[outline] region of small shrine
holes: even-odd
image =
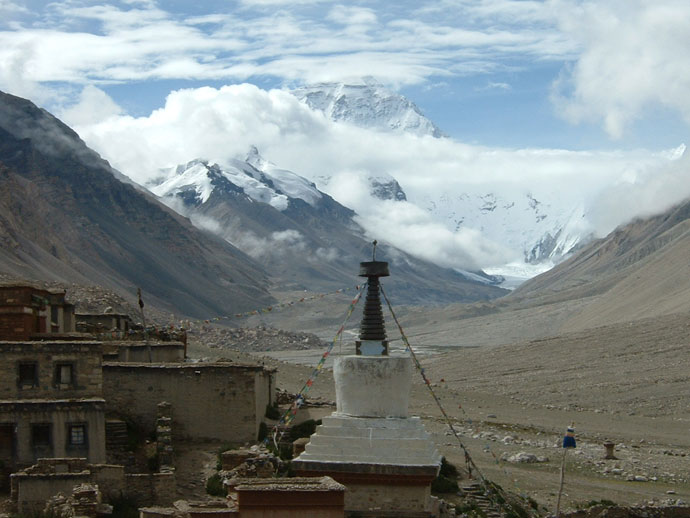
[[[430,487],[440,468],[441,457],[419,418],[408,416],[408,405],[414,371],[413,361],[409,353],[394,355],[389,352],[380,294],[380,278],[389,276],[388,263],[375,260],[375,241],[373,261],[360,263],[360,276],[367,278],[367,293],[355,354],[336,356],[334,360],[334,371],[337,411],[324,418],[302,453],[293,462],[293,468],[299,476],[329,476],[347,487],[345,495],[345,512],[354,512],[358,516],[388,516],[429,517],[432,505]]]

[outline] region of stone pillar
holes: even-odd
[[[80,484],[82,485],[75,486],[72,493],[74,516],[92,518],[96,518],[99,504],[100,504],[101,497],[98,486],[90,484]]]
[[[605,449],[605,459],[617,459],[614,453],[615,443],[608,441],[603,444],[603,445]]]
[[[163,472],[174,470],[171,424],[172,426],[172,407],[170,403],[166,402],[162,402],[157,405],[157,420],[156,424],[157,452],[159,460],[159,471]]]

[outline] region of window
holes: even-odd
[[[20,388],[27,387],[38,387],[38,364],[35,362],[23,362],[19,363],[18,370],[18,381]]]
[[[87,435],[86,424],[69,424],[68,427],[68,446],[75,447],[85,447],[87,444]]]
[[[53,305],[50,307],[51,311],[51,327],[53,326],[58,327],[59,321],[59,308]]]
[[[52,445],[51,434],[51,424],[31,424],[31,438],[33,448],[42,447],[49,447]]]
[[[74,363],[57,363],[55,367],[55,386],[59,388],[68,388],[74,386]]]

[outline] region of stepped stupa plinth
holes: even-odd
[[[324,419],[311,438],[303,453],[293,461],[293,468],[299,476],[329,476],[348,487],[345,497],[345,509],[359,516],[388,516],[429,517],[432,503],[430,487],[440,468],[441,457],[419,418],[407,415],[414,365],[409,353],[395,355],[389,353],[381,303],[379,278],[389,276],[388,263],[375,260],[375,254],[372,261],[360,263],[360,275],[367,278],[367,294],[355,354],[334,357],[334,372],[337,410]]]

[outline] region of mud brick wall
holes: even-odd
[[[125,495],[136,502],[138,506],[161,505],[170,505],[178,498],[177,493],[176,478],[173,472],[166,473],[144,474],[125,474]]]
[[[158,403],[165,401],[172,404],[173,436],[197,439],[211,439],[232,442],[243,442],[255,440],[274,386],[274,372],[259,366],[242,366],[222,363],[194,364],[141,364],[107,363],[103,366],[104,394],[109,412],[133,419],[150,432],[155,429]]]
[[[17,477],[22,479],[16,483],[17,490],[14,496],[17,506],[18,514],[26,516],[34,516],[39,514],[43,509],[47,500],[59,492],[70,495],[74,486],[80,484],[89,482],[90,477],[90,473],[86,472],[82,473],[72,473],[41,475],[42,474],[30,475],[12,475],[13,479]]]
[[[0,400],[31,399],[72,399],[94,397],[102,397],[102,346],[100,342],[70,342],[66,341],[46,342],[0,342],[0,378]],[[38,386],[19,386],[19,364],[28,362],[37,362]],[[73,363],[73,384],[69,386],[55,386],[56,368],[61,363]]]

